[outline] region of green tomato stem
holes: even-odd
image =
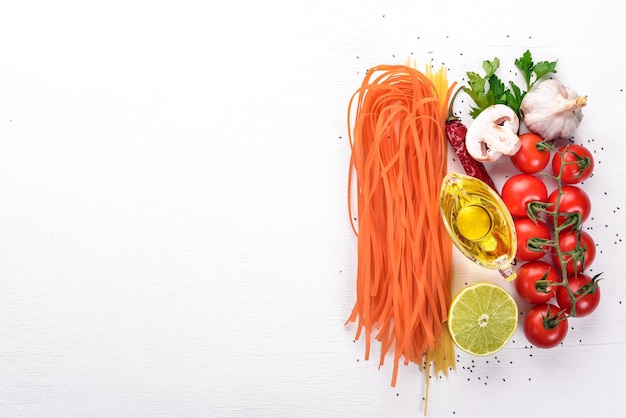
[[[563,310],[553,314],[551,310],[549,305],[546,315],[543,318],[543,325],[546,330],[549,330],[557,327],[559,323],[567,318],[567,315]]]
[[[576,258],[573,251],[564,252],[561,248],[559,240],[561,232],[573,225],[566,222],[559,226],[559,207],[563,193],[564,195],[562,178],[563,170],[566,164],[565,159],[563,154],[561,154],[561,159],[564,163],[560,165],[559,173],[554,177],[557,184],[557,197],[552,211],[550,211],[552,216],[555,246],[554,244],[555,253],[559,261],[562,279],[562,284],[566,289],[571,302],[571,310],[566,316],[576,317],[576,296],[569,286],[566,266],[567,264],[564,260],[564,256],[569,255],[572,262],[576,265]],[[580,227],[579,223],[576,227]]]

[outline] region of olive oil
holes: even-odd
[[[499,195],[487,184],[473,177],[457,173],[450,173],[443,180],[440,196],[440,208],[445,226],[453,242],[464,255],[476,263],[485,267],[498,270],[507,281],[512,281],[517,277],[512,265],[517,247],[517,243],[514,225],[512,217]]]

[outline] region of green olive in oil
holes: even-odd
[[[440,196],[440,208],[445,226],[453,242],[464,255],[478,264],[488,268],[498,270],[507,281],[515,279],[516,274],[512,266],[517,248],[517,243],[513,220],[511,215],[501,198],[490,186],[476,178],[457,173],[450,173],[443,180]]]

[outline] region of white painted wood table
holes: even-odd
[[[0,417],[420,417],[425,379],[415,365],[401,368],[397,387],[389,386],[391,369],[363,359],[364,341],[353,341],[355,328],[344,325],[354,302],[356,243],[347,214],[346,189],[349,152],[346,122],[347,102],[370,66],[414,60],[419,64],[447,65],[451,79],[461,80],[466,71],[480,69],[481,61],[498,56],[507,66],[528,47],[537,58],[558,59],[559,79],[589,97],[584,120],[574,139],[592,148],[598,164],[595,175],[585,186],[593,201],[592,219],[586,223],[599,248],[595,269],[604,272],[602,303],[594,315],[574,321],[564,345],[548,351],[530,347],[520,330],[498,355],[478,359],[458,352],[457,370],[430,385],[429,417],[626,416],[624,347],[626,340],[624,181],[626,173],[623,121],[626,110],[623,1],[526,2],[509,6],[497,1],[265,2],[137,1],[104,2],[13,2],[0,8],[0,368]],[[456,255],[454,290],[471,281],[500,279]]]

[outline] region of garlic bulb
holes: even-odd
[[[521,104],[520,111],[523,121],[527,128],[547,140],[552,140],[562,138],[568,138],[579,125],[583,117],[582,110],[587,101],[586,97],[580,96],[573,90],[554,79],[547,79],[536,84],[525,96]]]

